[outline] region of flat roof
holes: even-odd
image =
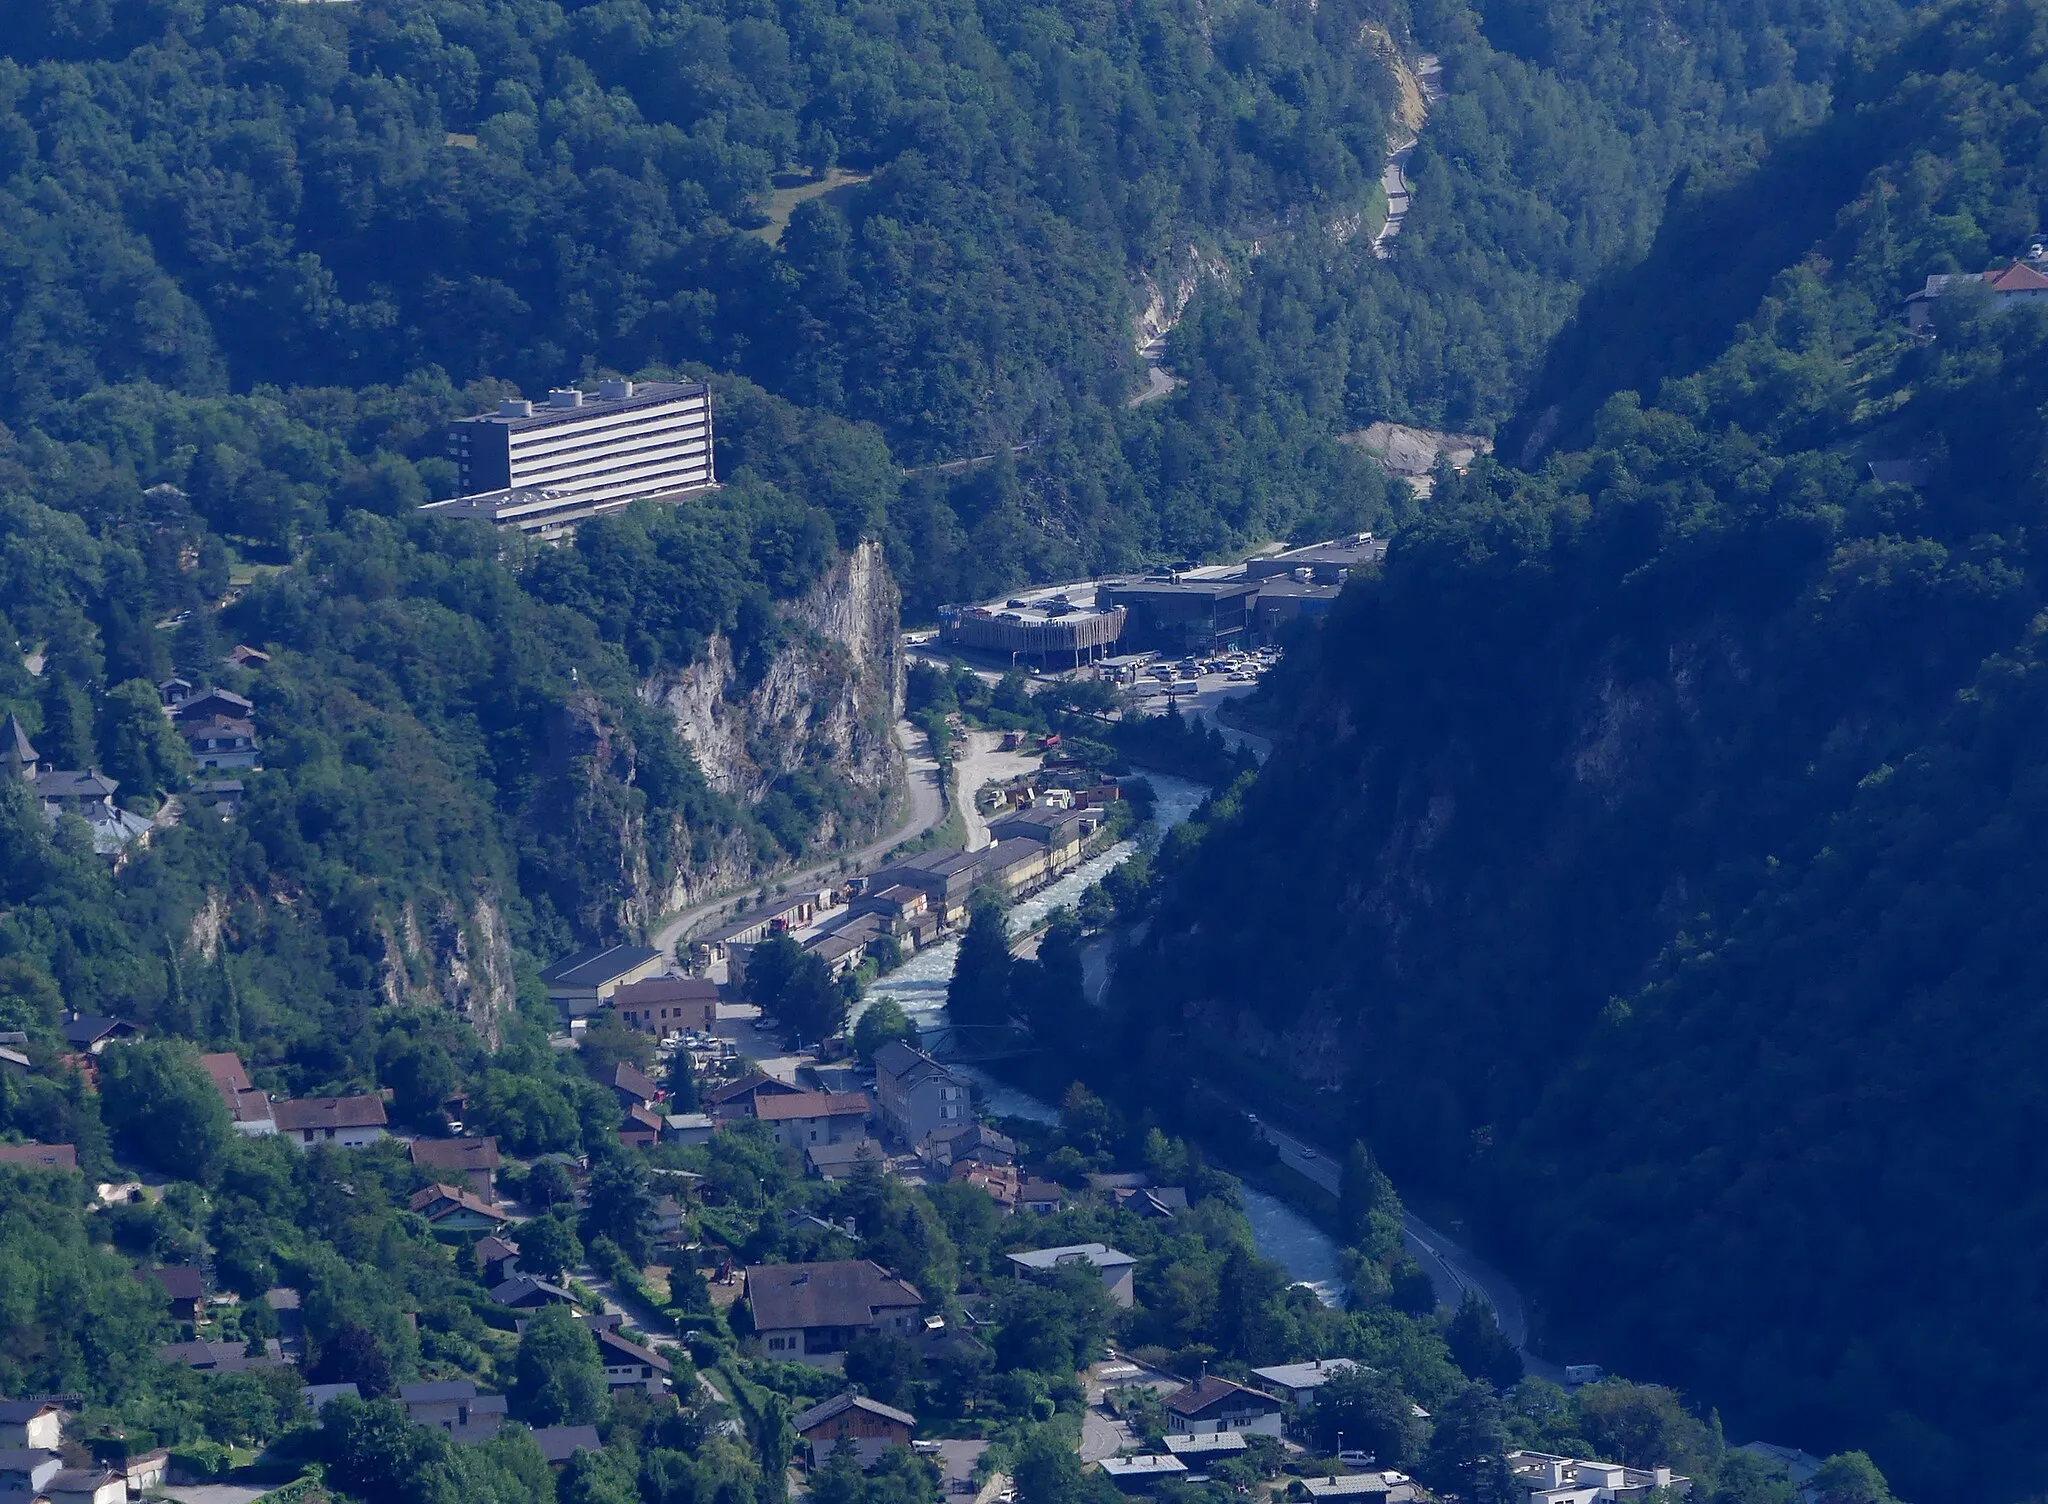
[[[1178,596],[1199,597],[1218,600],[1254,593],[1260,588],[1260,582],[1246,579],[1195,579],[1151,578],[1120,585],[1104,587],[1105,591],[1120,598],[1155,596]]]
[[[1355,1359],[1337,1357],[1251,1369],[1252,1374],[1276,1385],[1290,1389],[1305,1389],[1317,1387],[1331,1378],[1361,1368]]]
[[[1077,1244],[1008,1254],[1010,1262],[1035,1270],[1050,1270],[1069,1263],[1088,1262],[1100,1269],[1134,1267],[1137,1260],[1132,1256],[1099,1243]]]
[[[646,381],[626,384],[632,394],[615,397],[585,393],[579,406],[555,407],[544,401],[534,401],[532,414],[514,416],[499,412],[480,414],[456,421],[461,423],[498,425],[519,432],[658,406],[678,400],[705,395],[709,388],[701,382]]]
[[[1298,581],[1286,576],[1279,576],[1259,582],[1260,597],[1275,596],[1327,599],[1334,599],[1343,589],[1342,585]]]
[[[1113,1478],[1125,1477],[1176,1476],[1188,1472],[1187,1466],[1171,1454],[1148,1454],[1129,1457],[1113,1457],[1101,1459],[1099,1465],[1107,1475]]]
[[[1228,1431],[1197,1435],[1187,1434],[1168,1435],[1164,1439],[1169,1452],[1180,1457],[1205,1457],[1217,1455],[1242,1453],[1249,1448],[1244,1433]]]

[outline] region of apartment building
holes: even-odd
[[[459,494],[453,500],[428,504],[426,510],[477,518],[543,536],[558,535],[578,522],[645,497],[670,496],[715,485],[711,398],[703,383],[606,380],[593,396],[573,387],[551,390],[545,403],[511,399],[494,412],[455,422],[448,431],[448,453],[459,471]]]

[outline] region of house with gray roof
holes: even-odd
[[[1014,1272],[1024,1276],[1041,1276],[1072,1265],[1087,1264],[1099,1271],[1105,1289],[1113,1300],[1127,1308],[1134,1304],[1134,1271],[1137,1261],[1134,1257],[1100,1243],[1086,1243],[1012,1253],[1007,1256]]]
[[[915,1287],[867,1259],[757,1266],[745,1270],[745,1294],[762,1349],[773,1358],[796,1359],[811,1355],[843,1352],[860,1335],[910,1336],[917,1328],[925,1302]]]
[[[400,1385],[399,1396],[412,1423],[442,1428],[458,1444],[478,1444],[496,1435],[507,1416],[506,1396],[479,1393],[474,1382],[466,1379]]]
[[[892,1040],[875,1052],[876,1104],[884,1129],[907,1147],[916,1148],[935,1132],[964,1126],[972,1121],[971,1090],[965,1078],[900,1040]]]

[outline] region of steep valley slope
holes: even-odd
[[[2037,1270],[2048,1206],[2036,1170],[2048,956],[2041,518],[2048,316],[1955,286],[1924,335],[1906,329],[1902,304],[1932,274],[2003,266],[2026,254],[2043,198],[2048,5],[1986,0],[1932,13],[1896,49],[1868,52],[1842,81],[1831,113],[1752,171],[1682,182],[1649,255],[1595,288],[1501,448],[1530,469],[1479,458],[1264,693],[1279,749],[1200,843],[1167,863],[1159,921],[1122,978],[1126,1058],[1157,1064],[1144,1041],[1181,1030],[1240,1061],[1246,1079],[1308,1077],[1340,1088],[1327,1124],[1361,1132],[1407,1186],[1457,1202],[1497,1255],[1528,1276],[1548,1350],[1679,1383],[1738,1430],[1827,1449],[1866,1445],[1908,1498],[2020,1497],[2047,1479],[2048,1296]],[[1183,1077],[1136,1082],[1169,1115]]]

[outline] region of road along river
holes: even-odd
[[[1247,1187],[1242,1196],[1259,1252],[1283,1266],[1295,1281],[1309,1285],[1326,1303],[1339,1304],[1343,1291],[1335,1244],[1323,1231],[1277,1198]],[[950,941],[919,953],[869,987],[868,999],[891,998],[926,1031],[944,1025],[946,993],[958,952],[958,941]],[[1076,870],[1008,911],[1013,934],[1032,930],[1057,908],[1075,905],[1083,891],[1138,851],[1136,841],[1122,841],[1092,858]],[[1048,1123],[1058,1120],[1057,1108],[972,1066],[957,1067],[982,1090],[990,1113]],[[1186,820],[1209,794],[1206,786],[1161,774],[1146,773],[1156,792],[1155,828],[1162,831]]]

